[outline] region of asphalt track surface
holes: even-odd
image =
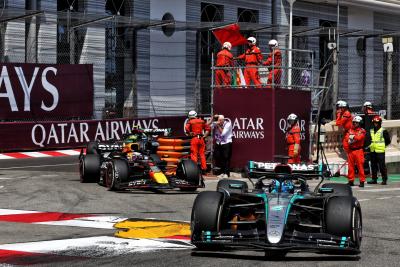
[[[201,253],[194,251],[188,246],[182,249],[156,249],[144,252],[118,251],[117,255],[106,250],[91,254],[87,252],[81,254],[77,251],[61,256],[43,254],[33,257],[26,256],[18,257],[0,257],[0,266],[19,265],[48,266],[216,266],[368,266],[399,266],[400,256],[400,181],[398,177],[387,186],[375,185],[361,189],[354,187],[354,193],[361,203],[363,214],[363,234],[362,253],[358,256],[334,256],[306,253],[289,253],[284,261],[266,259],[261,252],[223,252]],[[77,157],[48,158],[5,160],[0,160],[0,209],[96,214],[134,218],[154,218],[166,220],[189,221],[192,205],[197,193],[185,193],[177,192],[157,193],[145,191],[122,192],[124,193],[110,192],[95,184],[80,184],[78,174]],[[55,240],[67,240],[81,238],[104,236],[112,237],[117,230],[95,228],[62,226],[0,221],[0,251],[5,244],[13,244],[17,247],[22,243]],[[217,180],[208,179],[206,183],[206,189],[215,190]]]

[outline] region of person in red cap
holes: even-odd
[[[357,166],[359,177],[360,182],[359,187],[364,187],[365,180],[364,167],[363,169],[364,159],[364,144],[366,132],[363,128],[359,127],[363,119],[359,116],[356,116],[352,121],[352,126],[348,133],[348,145],[349,143],[348,152],[348,185],[354,186],[355,172],[355,166]]]
[[[262,63],[263,57],[263,56],[260,50],[256,45],[256,38],[252,37],[250,37],[246,40],[248,40],[248,48],[245,52],[245,53],[241,55],[236,59],[240,59],[245,61],[246,68],[245,68],[244,72],[244,76],[246,83],[247,86],[250,86],[252,80],[254,86],[259,87],[261,87],[261,83],[258,70],[259,65]]]
[[[231,52],[230,51],[232,47],[231,43],[229,42],[225,42],[222,47],[222,51],[218,52],[215,66],[219,68],[221,68],[215,71],[215,81],[216,87],[226,86],[230,86],[231,84],[231,69],[227,69],[225,68],[233,67],[233,56]]]
[[[288,151],[288,155],[291,159],[288,159],[288,163],[300,163],[300,140],[301,142],[300,133],[300,128],[298,124],[298,116],[292,113],[288,116],[287,120],[289,127],[286,133],[286,140]]]
[[[205,153],[206,146],[204,140],[208,136],[210,132],[210,125],[206,123],[202,118],[198,118],[196,111],[193,110],[188,113],[188,121],[185,126],[185,134],[192,136],[191,143],[191,159],[197,163],[199,158],[200,156],[201,168],[204,173],[207,169]]]

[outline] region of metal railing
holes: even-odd
[[[280,88],[304,90],[310,90],[318,86],[318,82],[316,78],[316,71],[314,67],[314,54],[312,50],[284,49],[280,49],[281,59],[275,59],[275,52],[267,53],[262,53],[263,59],[258,65],[248,65],[242,60],[234,58],[232,67],[216,67],[216,57],[213,55],[211,68],[212,72],[211,87],[214,88],[255,88],[259,87],[272,88]],[[257,69],[258,78],[261,85],[262,86],[255,84],[252,80],[250,84],[247,83],[249,79],[246,75],[246,69]],[[217,70],[223,70],[228,77],[229,84],[223,81],[221,83],[216,76]],[[293,55],[292,66],[289,66],[288,57],[290,50]],[[276,64],[266,65],[266,61],[268,57],[271,57],[272,63],[279,62]],[[292,70],[292,79],[289,79],[289,70]]]

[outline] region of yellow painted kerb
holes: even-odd
[[[115,234],[115,236],[123,238],[160,238],[174,236],[190,236],[190,223],[180,222],[163,221],[153,220],[155,221],[147,220],[125,220],[114,225],[115,228],[120,229]]]

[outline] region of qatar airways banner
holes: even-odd
[[[214,90],[214,114],[223,114],[232,123],[234,140],[233,139],[232,162],[232,167],[243,168],[249,160],[258,161],[274,161],[274,155],[287,155],[285,134],[288,127],[286,120],[289,114],[294,113],[299,117],[299,125],[301,129],[301,152],[302,160],[308,161],[309,131],[309,121],[311,109],[311,95],[309,91],[304,91],[281,89],[233,89],[219,88]]]
[[[88,120],[43,122],[5,123],[0,123],[0,152],[18,150],[33,150],[63,148],[74,148],[86,145],[90,141],[97,140],[104,141],[116,139],[117,140],[121,138],[123,134],[130,133],[133,127],[137,127],[145,129],[171,128],[173,136],[180,136],[184,135],[184,124],[187,116],[176,116],[172,117],[163,117],[138,119]]]
[[[0,119],[4,120],[23,119],[63,118],[78,117],[91,117],[93,113],[93,66],[90,64],[42,64],[0,63]]]

